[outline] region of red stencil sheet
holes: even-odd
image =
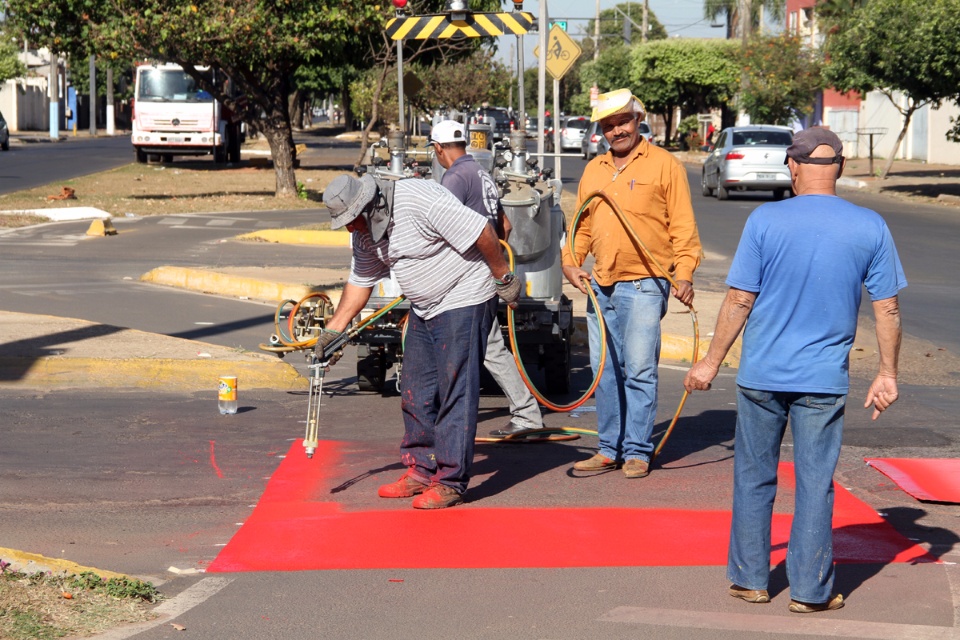
[[[700,511],[676,509],[606,508],[484,508],[481,501],[438,511],[396,510],[349,511],[328,498],[344,443],[320,442],[313,460],[307,459],[297,441],[276,471],[252,514],[209,567],[209,572],[395,568],[482,568],[725,565],[729,538],[730,512],[723,510]],[[922,549],[900,535],[872,509],[840,487],[836,488],[834,527],[835,555],[839,562],[881,563],[936,560]],[[784,559],[792,517],[776,513],[773,522],[773,562]],[[503,530],[522,530],[530,544],[503,545]],[[793,484],[792,467],[783,464],[781,481],[785,487]]]
[[[864,458],[865,462],[887,476],[903,490],[917,500],[953,503],[960,503],[960,459],[917,459],[895,458]]]

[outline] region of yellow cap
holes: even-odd
[[[623,113],[636,113],[640,114],[639,121],[645,120],[646,112],[644,106],[640,100],[633,95],[629,89],[623,88],[598,95],[597,105],[592,111],[591,121],[595,122],[616,114]]]

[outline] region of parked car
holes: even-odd
[[[772,191],[775,199],[781,199],[786,195],[792,193],[791,176],[788,168],[784,163],[787,147],[792,143],[793,133],[789,127],[769,125],[752,125],[727,128],[721,131],[714,146],[703,164],[701,183],[703,196],[712,196],[715,190],[718,200],[727,200],[731,191]]]
[[[589,126],[591,124],[589,118],[582,116],[573,116],[565,119],[560,132],[560,144],[561,150],[567,150],[569,149],[580,150],[582,141]]]
[[[597,125],[597,130],[596,150],[594,155],[601,155],[606,153],[610,148],[609,143],[603,135],[599,128],[599,123],[592,123]],[[641,136],[645,137],[652,145],[654,143],[652,130],[647,122],[640,122],[638,128]]]
[[[0,148],[4,151],[9,151],[9,132],[7,124],[1,112],[0,114]]]
[[[509,138],[510,134],[514,127],[514,121],[509,112],[506,108],[498,107],[480,107],[472,117],[472,122],[476,124],[492,124],[492,137],[494,141],[498,141],[504,138]]]

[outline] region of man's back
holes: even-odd
[[[729,286],[758,294],[744,333],[744,351],[737,382],[743,386],[770,390],[847,393],[847,357],[855,335],[862,284],[866,284],[871,300],[893,297],[906,284],[889,231],[880,215],[835,196],[809,195],[760,206],[748,219],[727,282]]]

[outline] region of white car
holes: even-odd
[[[567,150],[572,149],[577,151],[581,151],[581,143],[590,124],[589,118],[582,116],[574,116],[564,119],[560,133],[560,145],[562,150]]]

